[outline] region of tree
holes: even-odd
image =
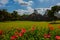
[[[18,20],[19,18],[18,19],[19,16],[17,12],[15,11],[14,10],[12,14],[11,12],[12,18],[12,20]]]
[[[54,14],[56,14],[56,11],[57,13],[60,9],[60,6],[54,6],[50,9],[52,10],[48,10],[48,14],[47,14],[50,19],[54,21],[58,19],[57,18]]]
[[[29,20],[35,21],[39,21],[42,20],[42,15],[37,12],[37,10],[33,10],[35,11],[33,13],[29,15]]]

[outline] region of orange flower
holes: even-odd
[[[50,30],[54,30],[54,27],[49,27]]]
[[[21,31],[23,33],[27,32],[26,31],[26,29],[22,28]]]
[[[48,27],[53,26],[50,24],[48,24]]]
[[[11,35],[11,40],[14,40],[18,37],[14,35],[12,37]]]
[[[60,26],[58,26],[58,29],[60,29]]]
[[[60,36],[58,36],[54,37],[58,40],[60,40]]]
[[[50,30],[54,30],[54,27],[50,24],[48,24],[48,26]]]
[[[34,29],[36,28],[32,27],[32,31],[36,30]]]
[[[50,38],[52,36],[49,34],[44,34],[44,38]]]

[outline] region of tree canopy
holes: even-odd
[[[59,11],[60,11],[60,6],[55,6],[51,7],[51,10],[46,10],[46,12],[43,16],[36,11],[38,10],[34,10],[34,12],[32,14],[28,15],[23,14],[22,16],[17,13],[19,12],[16,11],[12,11],[14,12],[10,13],[5,9],[0,10],[0,21],[12,21],[19,20],[24,21],[22,20],[34,21],[45,21],[49,20],[47,21],[52,20],[57,20],[57,18],[54,14]]]

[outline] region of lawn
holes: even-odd
[[[22,29],[23,28],[23,31],[26,31],[26,33],[24,34],[24,36],[21,38],[21,34],[19,38],[13,40],[20,40],[21,39],[21,40],[57,40],[55,39],[55,36],[57,36],[60,37],[60,28],[58,29],[58,26],[60,26],[60,24],[51,24],[53,26],[53,28],[51,28],[51,30],[49,30],[48,25],[49,25],[49,23],[51,23],[51,22],[35,22],[35,21],[6,21],[6,22],[0,22],[0,30],[3,30],[5,32],[2,35],[0,35],[1,36],[0,39],[2,39],[2,40],[10,40],[10,38],[12,36],[12,38],[16,38],[15,36],[12,36],[12,35],[14,35],[15,32],[16,30],[16,29],[20,28],[19,29]],[[32,33],[29,30],[34,29],[34,32]],[[2,35],[4,35],[4,38],[2,38]],[[60,21],[56,21],[56,22],[60,22]],[[47,34],[45,36],[42,35]],[[19,33],[21,30],[20,31],[18,30]],[[48,35],[48,34],[51,34],[51,35]],[[29,35],[29,37],[26,36]],[[33,29],[32,27],[34,27]],[[53,31],[52,29],[54,29]],[[47,35],[48,37],[46,37]],[[26,37],[28,38],[26,39]],[[60,40],[59,38],[58,40]],[[1,32],[0,33],[1,34]],[[30,35],[32,35],[30,36]],[[33,36],[33,35],[35,35]],[[50,36],[52,36],[50,37]],[[12,29],[13,29],[13,30]],[[12,31],[11,30],[12,30]],[[52,30],[52,31],[51,31]],[[57,33],[58,32],[58,33]]]

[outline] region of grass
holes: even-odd
[[[19,28],[17,27],[22,28],[27,28],[28,29],[32,27],[32,25],[36,25],[37,28],[46,27],[47,27],[47,25],[51,22],[38,22],[26,21],[8,21],[10,22],[6,21],[8,22],[0,22],[0,29],[6,30],[7,29],[11,27],[15,28]],[[54,27],[55,25],[55,27],[59,25],[60,25],[60,24],[53,24]]]
[[[2,39],[2,40],[10,40],[10,38],[13,35],[16,28],[25,28],[28,31],[28,30],[31,30],[32,27],[34,26],[35,28],[38,29],[38,31],[37,30],[34,31],[34,33],[31,34],[31,32],[28,32],[24,34],[23,38],[21,38],[21,40],[27,40],[27,39],[24,38],[27,37],[28,34],[29,34],[28,40],[57,40],[55,38],[56,33],[58,35],[60,36],[60,29],[57,29],[58,26],[60,26],[60,24],[52,24],[52,26],[56,29],[52,31],[49,31],[48,26],[49,23],[51,23],[51,22],[33,22],[33,21],[6,21],[6,22],[0,22],[0,30],[4,30],[6,32],[6,34],[4,34],[6,36],[4,37],[5,39]],[[50,39],[45,39],[43,38],[44,33],[47,33],[48,34],[48,32],[50,32],[52,36],[51,37]],[[35,36],[36,36],[37,39],[34,39]],[[10,29],[15,29],[11,31]],[[56,21],[56,22],[60,22],[60,21]],[[20,40],[20,38],[17,39]],[[33,35],[35,35],[34,37]],[[31,36],[31,38],[29,38]],[[10,32],[8,33],[8,32]],[[9,34],[9,33],[11,33]],[[34,25],[35,25],[35,26]],[[10,30],[10,31],[9,30]],[[57,32],[58,32],[58,33]],[[33,36],[33,37],[32,36]],[[37,37],[38,37],[38,38]]]

